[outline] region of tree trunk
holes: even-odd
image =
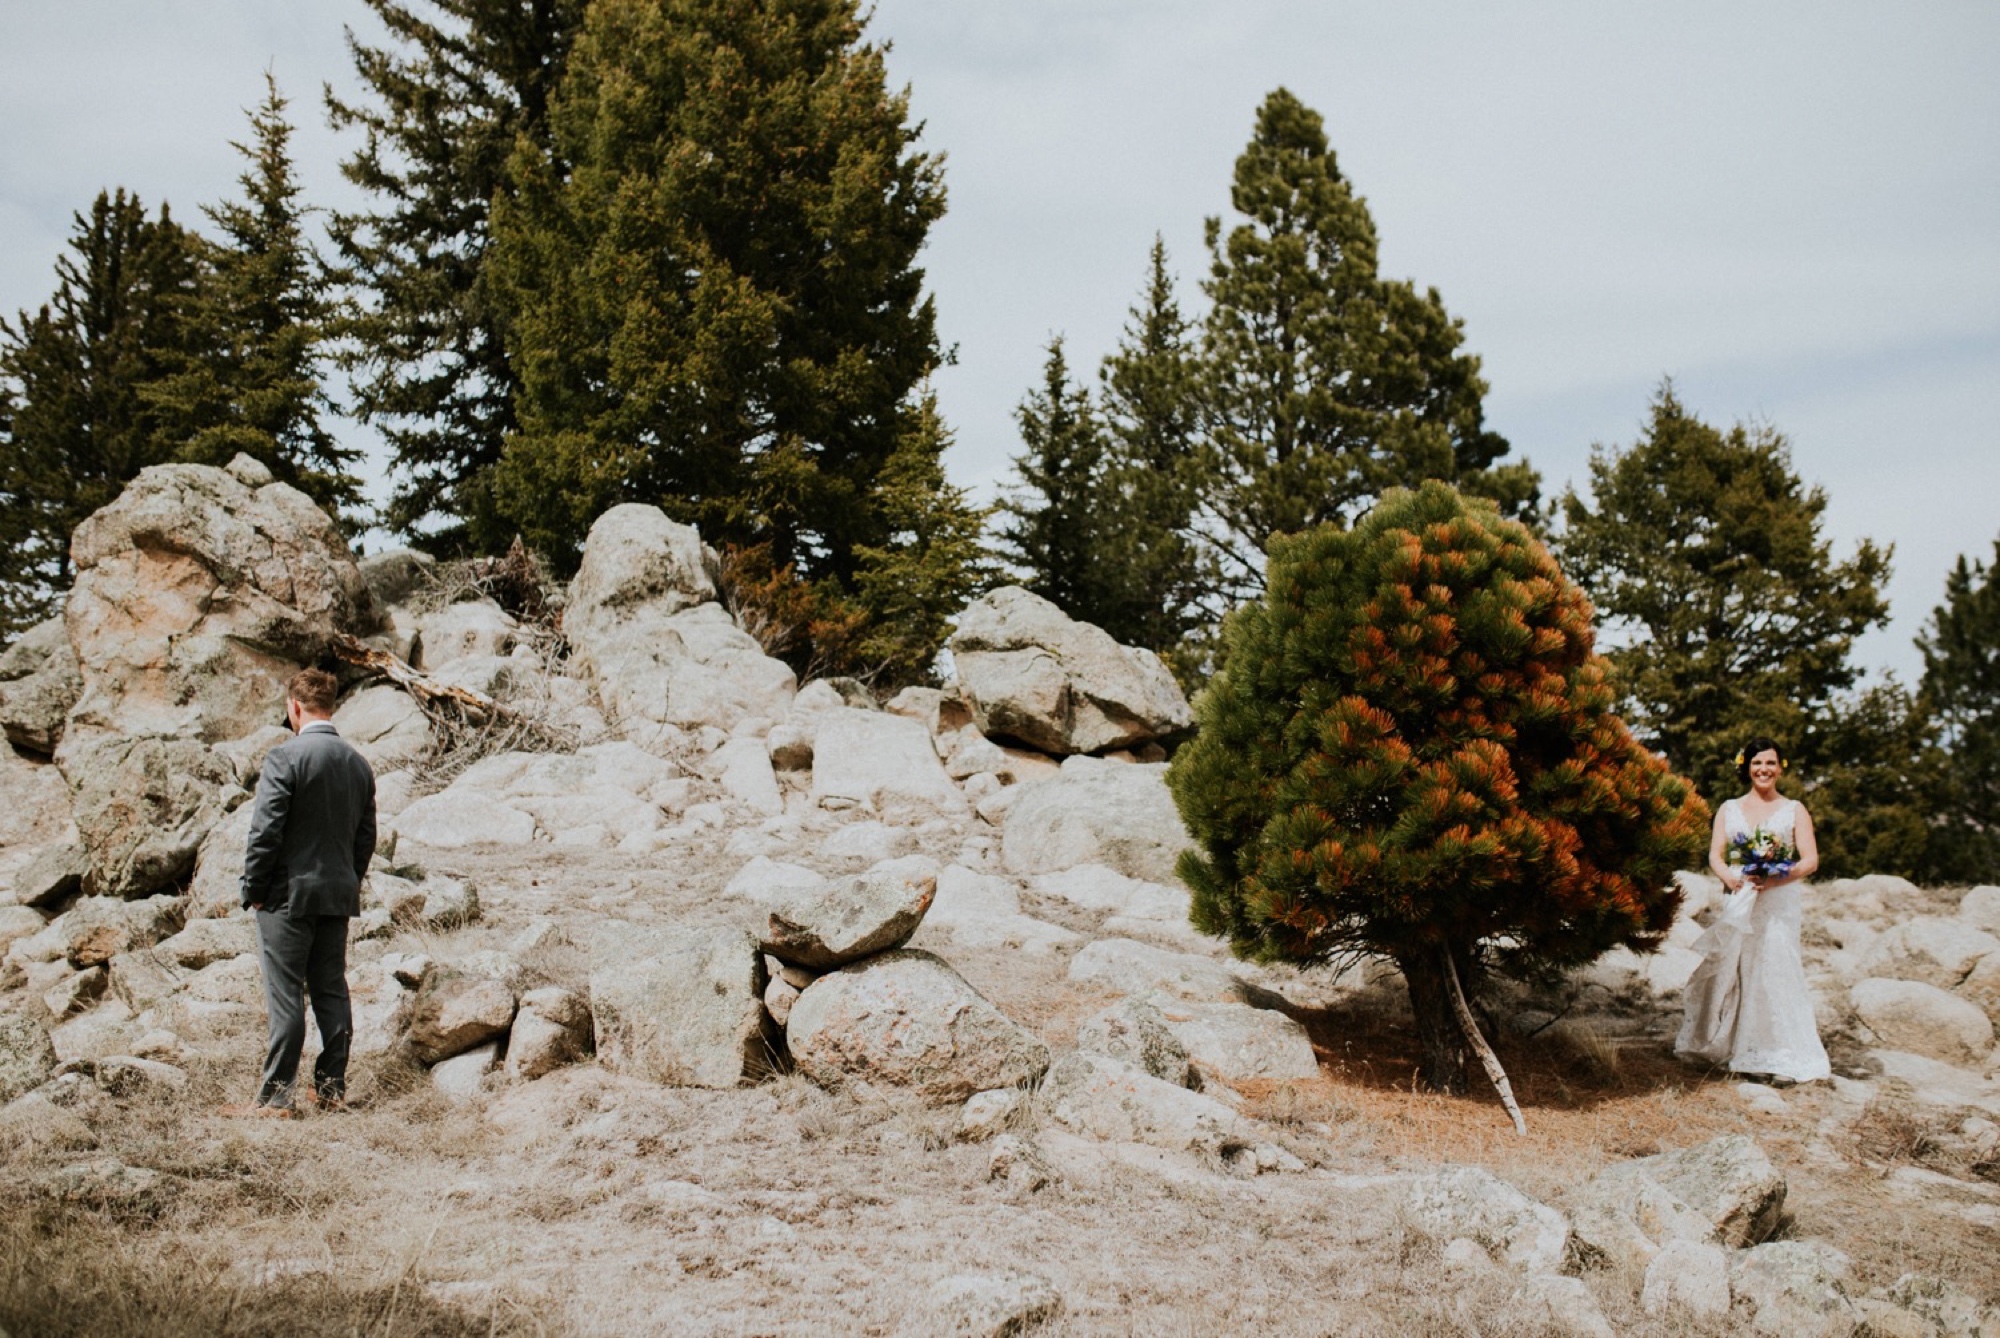
[[[1446,1094],[1461,1095],[1469,1091],[1468,1066],[1471,1055],[1455,1013],[1450,987],[1444,976],[1439,951],[1435,948],[1396,958],[1406,980],[1422,1054],[1418,1077],[1423,1087]],[[1466,973],[1465,953],[1454,953],[1462,978]]]

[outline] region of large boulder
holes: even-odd
[[[81,693],[81,680],[63,616],[59,615],[27,629],[0,657],[0,728],[13,748],[46,756],[53,753],[62,736],[65,719]]]
[[[409,693],[389,684],[375,684],[356,691],[341,701],[331,720],[336,730],[380,771],[417,758],[430,744],[430,719]]]
[[[1101,1054],[1078,1052],[1066,1055],[1051,1068],[1039,1091],[1039,1101],[1050,1118],[1075,1132],[1106,1141],[1140,1143],[1176,1151],[1193,1151],[1220,1155],[1258,1142],[1254,1127],[1224,1103],[1153,1075],[1132,1064]]]
[[[246,799],[231,761],[198,739],[155,735],[130,737],[83,734],[71,729],[57,757],[71,789],[73,817],[90,862],[85,888],[97,895],[143,896],[182,881],[192,872],[205,837],[233,804]]]
[[[1572,1195],[1577,1236],[1584,1249],[1625,1266],[1644,1268],[1667,1244],[1678,1241],[1743,1248],[1766,1240],[1782,1222],[1787,1182],[1753,1140],[1743,1135],[1728,1135],[1682,1150],[1630,1161],[1607,1168]]]
[[[0,1104],[5,1104],[47,1080],[57,1065],[57,1056],[46,1028],[22,1012],[0,1010]]]
[[[1442,1242],[1464,1237],[1477,1243],[1499,1262],[1530,1273],[1553,1272],[1563,1264],[1570,1241],[1570,1226],[1562,1214],[1477,1167],[1459,1166],[1416,1178],[1409,1187],[1406,1209],[1413,1225],[1423,1234]]]
[[[1198,1003],[1169,999],[1155,999],[1160,1014],[1203,1076],[1231,1083],[1253,1080],[1311,1079],[1320,1076],[1318,1062],[1304,1026],[1284,1014],[1239,1003]]]
[[[1752,1330],[1792,1338],[1845,1338],[1856,1330],[1857,1313],[1847,1294],[1846,1282],[1851,1266],[1846,1256],[1835,1247],[1812,1241],[1781,1241],[1759,1245],[1730,1258],[1729,1279],[1734,1298],[1749,1310]]]
[[[827,709],[818,716],[812,776],[814,802],[827,808],[860,808],[884,814],[965,813],[964,799],[941,764],[924,725],[907,717],[844,706]]]
[[[1200,1083],[1187,1050],[1152,997],[1126,998],[1086,1020],[1076,1031],[1076,1044],[1079,1051],[1106,1056],[1137,1067],[1151,1076],[1181,1087],[1197,1087]]]
[[[1849,992],[1849,1001],[1865,1027],[1881,1047],[1908,1052],[1957,1065],[1975,1065],[1985,1060],[1995,1047],[1994,1026],[1981,1006],[1932,985],[1917,981],[1870,978],[1856,983]]]
[[[1193,715],[1174,678],[1154,652],[1121,645],[1099,627],[1072,620],[1052,603],[1019,587],[1004,587],[967,607],[950,642],[955,672],[983,735],[1016,739],[1042,751],[1058,754],[1091,753],[1175,737],[1193,728]]]
[[[506,984],[488,977],[440,968],[427,974],[410,1007],[407,1042],[415,1058],[428,1065],[451,1058],[504,1035],[514,1019],[517,998]]]
[[[122,735],[172,736],[211,743],[242,737],[280,717],[284,684],[295,671],[320,659],[334,633],[368,634],[378,619],[373,600],[335,523],[301,491],[273,480],[264,467],[242,455],[226,469],[184,464],[148,467],[111,503],[80,523],[70,546],[77,575],[65,609],[67,636],[76,653],[83,690],[69,717],[67,736],[83,729]]]
[[[1946,990],[1954,990],[1962,984],[1982,959],[2000,953],[2000,939],[1957,917],[1919,916],[1896,924],[1878,936],[1862,956],[1859,968],[1864,976],[1919,981]]]
[[[17,851],[73,837],[69,791],[58,768],[21,757],[8,748],[0,747],[0,850]]]
[[[978,1091],[1026,1084],[1041,1076],[1050,1061],[1047,1047],[983,998],[946,963],[927,952],[904,950],[881,954],[814,980],[792,1005],[786,1035],[788,1050],[801,1071],[823,1085],[903,1090],[930,1102],[962,1102]]]
[[[590,1015],[588,1003],[578,994],[560,987],[550,986],[529,991],[521,997],[508,1039],[504,1068],[510,1078],[530,1081],[587,1054],[590,1036]]]
[[[418,624],[418,667],[429,673],[469,658],[505,656],[512,648],[519,630],[518,622],[490,597],[449,604],[423,617]]]
[[[1092,942],[1073,957],[1067,974],[1070,981],[1097,986],[1127,995],[1141,995],[1154,992],[1180,999],[1205,1002],[1240,1002],[1245,991],[1230,965],[1212,958],[1162,949],[1129,939],[1115,938]]]
[[[1165,782],[1165,765],[1128,763],[1071,756],[1054,779],[1023,785],[1007,814],[1001,847],[1006,869],[1017,874],[1045,873],[1093,863],[1106,865],[1130,877],[1162,884],[1177,884],[1176,863],[1181,852],[1193,846]]]
[[[798,891],[771,912],[764,949],[784,962],[823,972],[903,945],[916,931],[936,896],[937,864],[921,855],[882,863],[864,873],[836,880],[828,887]]]
[[[624,926],[607,929],[593,953],[589,1000],[599,1058],[609,1067],[673,1085],[718,1088],[734,1087],[769,1070],[772,1044],[762,997],[767,978],[758,942],[744,931],[725,928],[646,928]]]
[[[797,688],[792,670],[774,659],[719,606],[710,572],[717,560],[692,528],[672,522],[656,507],[626,503],[603,513],[592,526],[564,613],[564,630],[580,668],[596,682],[603,704],[630,737],[643,739],[660,726],[731,728],[748,718],[782,719]]]

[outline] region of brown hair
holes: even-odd
[[[337,681],[331,673],[315,668],[306,668],[295,674],[288,683],[286,689],[288,697],[315,714],[331,715],[339,691]]]

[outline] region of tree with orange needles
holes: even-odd
[[[1502,1072],[1465,1002],[1490,970],[1526,975],[1575,966],[1620,943],[1644,951],[1659,945],[1680,901],[1670,875],[1698,861],[1709,817],[1693,787],[1637,743],[1612,708],[1606,661],[1594,652],[1591,604],[1526,527],[1439,481],[1414,491],[1394,489],[1350,530],[1328,525],[1272,543],[1265,597],[1231,615],[1224,666],[1197,704],[1200,734],[1177,754],[1167,778],[1198,849],[1183,855],[1179,871],[1193,891],[1193,923],[1250,959],[1337,963],[1373,953],[1394,960],[1407,980],[1421,1047],[1420,1078],[1435,1091],[1464,1092],[1470,1055],[1479,1054],[1518,1127],[1522,1124]]]

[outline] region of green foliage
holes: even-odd
[[[251,455],[353,527],[359,523],[360,485],[352,470],[359,451],[340,445],[321,420],[327,405],[319,377],[323,346],[331,334],[333,279],[304,230],[304,209],[290,156],[286,103],[268,74],[266,98],[250,115],[252,141],[235,146],[250,164],[239,180],[245,197],[204,210],[222,233],[222,241],[204,247],[206,265],[184,310],[186,329],[181,348],[169,357],[170,373],[147,385],[143,394],[159,418],[158,432],[180,460],[222,466],[239,452]]]
[[[1934,718],[1943,749],[1939,818],[1933,861],[1941,877],[1969,881],[2000,880],[2000,577],[2000,542],[1996,542],[1994,565],[1960,558],[1947,577],[1944,602],[1937,606],[1918,644],[1925,663],[1921,692]]]
[[[165,206],[150,220],[139,199],[122,191],[99,194],[88,215],[76,214],[68,251],[56,262],[57,288],[48,305],[0,325],[0,637],[10,637],[54,611],[70,582],[69,537],[77,523],[110,500],[143,468],[173,453],[146,392],[185,346],[182,314],[198,274],[199,240],[172,220]]]
[[[1590,501],[1570,490],[1561,501],[1565,528],[1558,542],[1563,560],[1627,644],[1611,653],[1624,711],[1641,738],[1713,797],[1738,792],[1733,756],[1745,736],[1764,732],[1787,742],[1807,784],[1840,757],[1833,751],[1840,700],[1860,676],[1849,655],[1856,635],[1885,622],[1889,553],[1864,540],[1849,560],[1836,562],[1821,531],[1826,495],[1800,484],[1784,437],[1768,427],[1718,431],[1687,411],[1667,384],[1656,396],[1644,437],[1629,449],[1592,452]]]
[[[1937,822],[1944,759],[1937,746],[1935,726],[1922,702],[1891,679],[1836,701],[1818,735],[1818,762],[1810,776],[1806,800],[1812,812],[1823,876],[1854,877],[1880,872],[1928,882],[1958,880],[1947,854],[1952,842],[1940,833]]]
[[[1670,876],[1697,858],[1707,839],[1707,812],[1692,788],[1637,743],[1613,711],[1607,664],[1593,650],[1590,603],[1524,525],[1438,481],[1390,493],[1349,531],[1327,524],[1274,542],[1264,596],[1230,616],[1225,665],[1196,704],[1201,733],[1174,757],[1167,779],[1198,848],[1181,859],[1197,928],[1227,937],[1240,956],[1311,963],[1371,952],[1395,958],[1409,980],[1431,1084],[1454,1091],[1463,1083],[1463,1061],[1439,986],[1446,957],[1462,975],[1488,961],[1521,973],[1575,965],[1616,944],[1657,945],[1680,900]]]
[[[342,172],[374,198],[373,209],[333,218],[333,240],[366,298],[348,322],[348,361],[357,414],[383,430],[400,477],[386,517],[394,528],[436,550],[464,548],[470,520],[486,538],[499,531],[479,484],[499,460],[504,437],[517,427],[513,401],[519,382],[505,348],[506,307],[491,278],[490,201],[508,187],[507,164],[518,140],[547,145],[546,106],[582,17],[584,0],[435,0],[421,5],[389,0],[364,0],[389,32],[393,44],[375,47],[348,37],[356,71],[371,97],[365,105],[327,97],[335,128],[359,127],[364,138]]]
[[[853,604],[861,616],[850,671],[866,675],[879,690],[930,681],[934,662],[950,630],[950,620],[998,578],[983,538],[989,512],[972,504],[965,490],[947,482],[940,458],[951,442],[932,393],[926,392],[907,416],[901,440],[878,479],[873,502],[888,527],[889,537],[882,545],[858,545]]]
[[[1013,461],[1022,486],[1000,506],[1008,515],[998,534],[1010,557],[1027,571],[1023,586],[1055,603],[1072,617],[1101,625],[1111,610],[1108,554],[1116,519],[1106,481],[1106,439],[1088,392],[1071,379],[1061,337],[1049,343],[1041,387],[1023,400],[1015,412],[1025,451]]]
[[[520,138],[493,208],[491,266],[516,376],[519,425],[491,476],[495,523],[519,531],[561,565],[572,563],[589,520],[614,501],[652,501],[719,544],[769,545],[773,563],[852,582],[862,546],[883,546],[889,534],[876,486],[899,441],[907,399],[939,360],[933,313],[913,261],[944,204],[939,161],[914,150],[906,96],[887,91],[881,48],[863,43],[855,0],[598,0],[590,5],[549,105],[547,145]]]
[[[1243,220],[1225,233],[1218,217],[1205,225],[1211,262],[1198,387],[1204,433],[1203,535],[1217,549],[1221,574],[1213,592],[1225,605],[1259,593],[1266,547],[1274,537],[1325,523],[1346,524],[1386,489],[1441,478],[1517,509],[1533,502],[1537,476],[1524,465],[1495,467],[1509,445],[1484,425],[1479,360],[1461,350],[1463,326],[1446,312],[1438,292],[1379,277],[1375,229],[1365,203],[1340,172],[1319,115],[1280,87],[1260,107],[1252,140],[1235,164],[1231,199]]]

